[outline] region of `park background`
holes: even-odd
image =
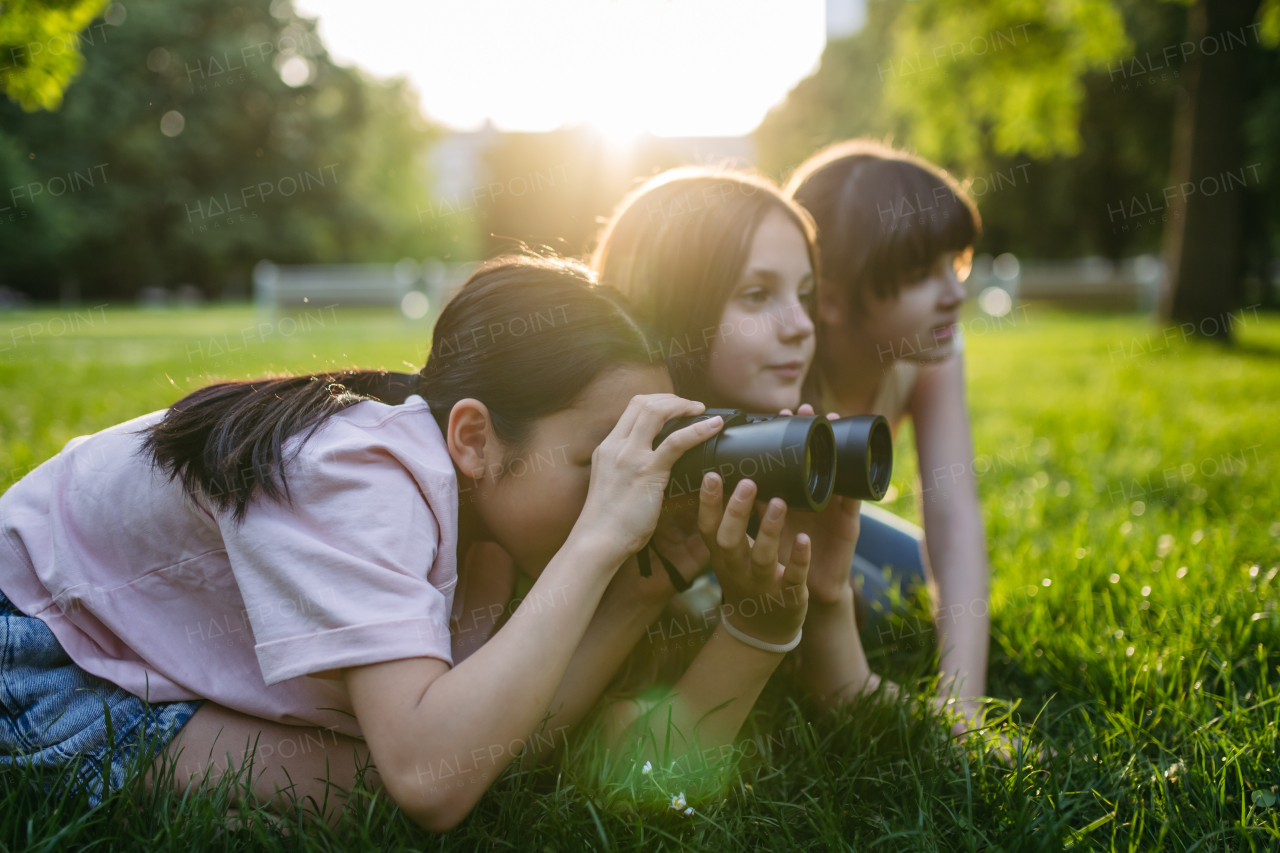
[[[872,701],[829,715],[789,703],[784,680],[772,686],[739,746],[740,771],[698,797],[692,819],[663,805],[687,780],[658,774],[619,781],[576,746],[552,770],[509,774],[454,833],[432,840],[378,801],[355,823],[288,834],[249,813],[227,832],[220,799],[180,802],[130,786],[98,810],[34,795],[19,774],[0,772],[0,844],[12,850],[78,846],[220,848],[799,849],[1275,849],[1278,829],[1280,489],[1273,480],[1280,380],[1280,2],[1207,2],[878,0],[710,9],[713,4],[626,2],[535,9],[477,3],[479,22],[452,29],[443,4],[417,11],[438,28],[376,20],[373,45],[459,45],[428,79],[396,79],[335,57],[360,17],[386,13],[280,0],[6,2],[0,15],[0,333],[0,488],[6,488],[73,438],[164,406],[214,378],[345,367],[420,368],[443,274],[523,243],[581,255],[620,196],[639,179],[679,163],[736,163],[778,179],[826,142],[866,134],[920,152],[967,182],[985,220],[965,323],[978,481],[992,562],[992,732],[1053,746],[1014,768],[999,764],[979,741],[955,743],[926,711]],[[595,80],[595,93],[617,81],[617,96],[551,127],[493,120],[450,126],[432,115],[430,93],[495,78],[535,105],[555,94],[522,82],[519,61],[553,60],[584,81],[616,46],[629,80]],[[707,108],[757,84],[740,65],[714,67],[697,46],[743,38],[730,19],[752,17],[767,35],[737,44],[749,67],[778,63],[768,40],[809,39],[760,119],[725,131],[691,107],[685,132],[647,122],[646,80],[691,90]],[[255,271],[317,265],[391,279],[427,300],[254,304]],[[933,648],[926,610],[898,624],[877,667],[902,678]],[[890,509],[914,520],[921,489],[908,427],[900,434]],[[607,6],[606,32],[645,25],[650,41],[622,49],[581,23]],[[545,17],[511,66],[498,33],[532,24]]]

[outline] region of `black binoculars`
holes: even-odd
[[[820,416],[752,414],[732,409],[708,409],[701,415],[669,420],[655,439],[654,448],[676,429],[719,415],[724,418],[724,427],[715,435],[685,453],[673,466],[665,497],[699,493],[704,474],[715,471],[723,478],[726,495],[743,479],[750,479],[756,484],[760,501],[781,496],[792,510],[822,511],[834,495],[876,501],[883,499],[892,473],[892,436],[886,419],[880,415],[843,418],[832,421]]]

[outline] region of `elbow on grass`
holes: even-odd
[[[424,790],[415,778],[405,784],[388,786],[389,792],[400,809],[418,825],[432,833],[444,833],[453,829],[467,817],[483,794],[483,788],[477,792],[464,789],[441,793]]]

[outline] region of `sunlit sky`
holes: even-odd
[[[734,136],[750,132],[791,87],[815,68],[824,44],[824,0],[420,0],[294,0],[299,13],[318,18],[321,36],[338,62],[356,64],[379,76],[406,75],[420,93],[424,112],[434,120],[456,129],[475,129],[488,117],[499,129],[538,131],[587,122],[618,138],[645,131],[661,136]]]

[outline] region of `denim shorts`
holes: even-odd
[[[149,703],[110,682],[84,671],[72,661],[43,620],[23,615],[0,592],[0,766],[23,765],[45,769],[44,777],[88,792],[91,805],[97,806],[108,790],[121,787],[128,769],[150,748],[152,756],[161,752],[200,706],[202,701]],[[46,780],[45,789],[50,790],[54,783]]]

